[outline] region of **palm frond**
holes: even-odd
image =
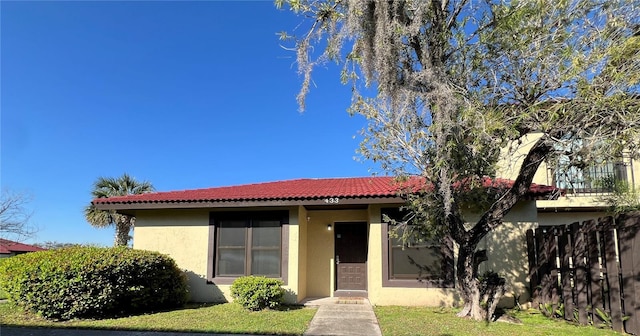
[[[92,204],[84,208],[84,212],[85,218],[89,224],[95,227],[105,227],[115,224],[114,217],[115,213],[109,211],[99,210]]]
[[[151,183],[147,181],[140,182],[125,172],[122,176],[116,178],[112,177],[99,177],[94,183],[91,193],[94,198],[104,198],[140,194],[151,192],[155,190]],[[94,227],[104,227],[116,225],[116,245],[126,245],[122,238],[126,234],[128,238],[128,232],[135,222],[135,218],[130,216],[119,214],[114,211],[108,211],[98,210],[92,203],[88,206],[84,208],[85,219]]]

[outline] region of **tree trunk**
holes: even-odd
[[[483,299],[486,303],[486,314],[485,314],[487,322],[491,322],[496,309],[500,299],[506,292],[505,278],[500,278],[497,283],[486,283],[486,291],[483,296]]]
[[[463,300],[464,305],[462,310],[458,314],[459,317],[469,317],[475,320],[483,320],[486,314],[484,310],[480,305],[480,290],[477,275],[478,264],[475,260],[475,254],[476,244],[467,242],[466,244],[460,244],[457,265],[457,284]]]
[[[116,231],[115,234],[115,239],[114,246],[128,246],[129,238],[129,234],[131,226],[130,223],[130,218],[124,216],[116,221],[115,226]]]

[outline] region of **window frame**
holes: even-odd
[[[389,287],[426,288],[454,288],[454,271],[453,248],[453,243],[451,239],[445,239],[440,246],[440,250],[442,254],[442,278],[434,279],[422,279],[394,278],[391,274],[393,259],[391,241],[389,235],[391,224],[383,220],[385,214],[393,218],[393,214],[400,214],[400,208],[381,208],[382,246],[382,256],[383,262],[382,273],[382,287]]]
[[[223,211],[210,213],[209,228],[209,243],[207,277],[207,282],[220,285],[231,285],[236,278],[243,276],[250,275],[253,248],[251,234],[252,234],[253,222],[266,221],[279,221],[281,230],[280,243],[280,276],[276,277],[270,276],[266,277],[282,280],[286,286],[288,279],[289,228],[289,210],[274,210],[272,211]],[[220,231],[220,222],[229,220],[245,221],[245,267],[244,265],[245,274],[241,275],[218,275],[218,263]]]

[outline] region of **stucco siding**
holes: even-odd
[[[307,297],[307,279],[308,265],[307,260],[308,242],[308,235],[307,230],[308,226],[307,219],[308,216],[307,211],[303,206],[299,206],[298,211],[298,236],[299,234],[298,243],[298,256],[297,260],[298,264],[298,285],[297,300],[300,301]]]
[[[432,306],[453,306],[458,300],[455,289],[447,288],[415,288],[383,287],[383,273],[382,264],[387,256],[383,255],[382,246],[386,241],[387,237],[382,237],[381,208],[393,206],[393,205],[376,205],[370,207],[368,215],[370,223],[369,248],[369,284],[368,295],[371,303],[377,305]]]
[[[371,205],[368,210],[369,231],[368,252],[368,293],[369,299],[372,304],[379,305],[381,300],[385,293],[382,290],[382,265],[383,261],[382,248],[382,242],[381,205]]]
[[[284,261],[288,265],[287,301],[294,302],[310,297],[331,297],[335,290],[334,230],[329,231],[327,226],[342,222],[369,222],[368,236],[367,280],[368,296],[372,303],[378,305],[409,305],[450,306],[460,302],[454,288],[404,288],[383,286],[383,264],[386,260],[382,247],[388,237],[382,237],[381,208],[394,205],[371,205],[368,209],[356,210],[306,210],[303,206],[289,208],[288,241],[288,255]],[[151,210],[138,212],[134,238],[134,248],[158,251],[170,255],[187,274],[189,278],[191,301],[222,302],[231,300],[230,285],[216,285],[207,282],[210,232],[214,228],[209,225],[210,209],[196,210]],[[488,249],[489,261],[481,264],[481,271],[491,269],[507,277],[509,292],[526,299],[528,282],[527,275],[525,231],[538,221],[535,201],[520,202],[505,219],[506,223],[484,239],[479,247]],[[550,223],[553,217],[542,214],[541,224]],[[244,209],[240,211],[251,211],[257,209]]]
[[[630,183],[634,185],[636,189],[640,188],[640,162],[636,160],[637,161],[634,161],[630,159],[628,159],[628,163],[629,162],[631,166],[628,171],[629,175],[628,178],[630,182]]]
[[[540,133],[533,133],[524,136],[518,140],[512,142],[509,146],[505,146],[501,151],[500,159],[497,165],[497,177],[515,180],[519,173],[520,167],[526,155],[537,141],[541,138],[542,134]],[[534,176],[533,183],[542,184],[547,185],[547,167],[545,162],[543,162]]]
[[[480,273],[490,270],[494,271],[506,278],[507,291],[501,305],[513,306],[515,296],[519,298],[520,303],[525,302],[529,299],[529,288],[526,236],[526,230],[536,227],[537,217],[535,201],[524,201],[517,204],[505,218],[503,224],[487,235],[480,244],[480,248],[486,248],[489,260],[481,264],[479,268]]]
[[[187,274],[191,301],[200,302],[226,302],[232,300],[230,293],[230,285],[218,285],[207,282],[207,274],[209,266],[210,232],[213,228],[209,223],[211,209],[202,209],[196,210],[186,209],[184,210],[149,210],[137,212],[133,247],[139,249],[157,251],[171,256],[176,262]],[[287,302],[298,302],[299,244],[298,207],[289,208],[288,241],[288,256],[282,261],[287,263],[288,272],[287,293],[285,298]],[[241,211],[251,211],[255,209],[244,209]]]
[[[536,225],[536,213],[535,201],[520,202],[505,218],[504,224],[484,238],[478,248],[487,248],[489,260],[481,264],[479,271],[493,270],[506,278],[508,291],[501,304],[506,306],[513,305],[514,296],[519,296],[521,303],[528,299],[528,271],[525,232]],[[460,304],[460,299],[455,288],[410,288],[384,287],[382,283],[382,270],[383,258],[388,258],[383,254],[381,246],[387,237],[382,237],[382,227],[380,211],[381,206],[372,206],[369,211],[370,230],[369,253],[369,298],[372,303],[378,305],[401,305],[450,306]],[[457,258],[457,247],[454,247],[454,254]]]
[[[285,301],[289,303],[295,303],[299,301],[298,295],[299,293],[299,274],[300,270],[299,266],[300,252],[300,244],[299,242],[300,232],[298,208],[297,207],[289,209],[289,220],[288,229],[289,233],[288,240],[288,254],[285,261],[288,265],[287,274],[287,283],[284,287],[287,291],[285,297]]]
[[[538,221],[540,226],[549,226],[571,224],[575,222],[581,222],[592,219],[596,219],[607,215],[605,212],[551,212],[547,213],[538,213]]]
[[[215,288],[215,286],[207,285],[206,279],[208,258],[209,230],[209,210],[162,210],[160,211],[139,211],[136,215],[136,225],[134,231],[134,240],[133,245],[134,249],[152,250],[167,254],[173,258],[181,269],[185,270],[189,282],[190,300],[198,302],[224,301],[223,291]]]
[[[537,227],[537,210],[535,201],[519,201],[504,218],[503,224],[487,234],[478,245],[478,249],[486,249],[488,260],[480,264],[478,270],[480,274],[489,271],[493,271],[504,277],[506,281],[507,290],[500,304],[502,306],[513,306],[516,296],[521,303],[527,301],[530,295],[528,288],[529,287],[526,236],[526,230]],[[479,219],[479,215],[470,215],[466,218],[473,225]]]

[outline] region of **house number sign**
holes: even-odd
[[[329,204],[338,204],[340,200],[338,200],[340,199],[336,197],[334,198],[328,198],[324,199],[324,203]]]

